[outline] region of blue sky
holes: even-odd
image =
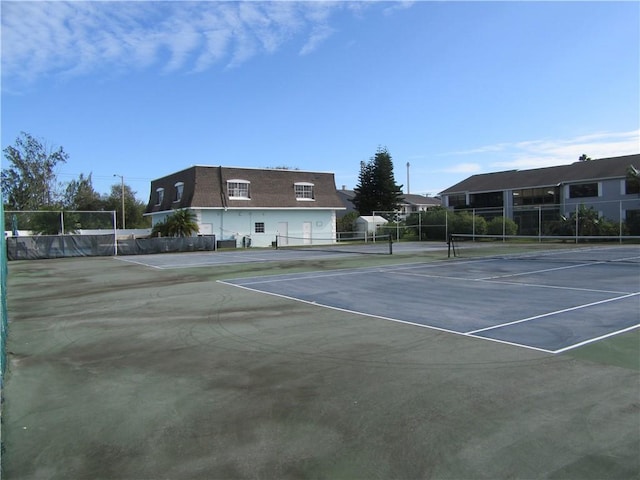
[[[435,194],[473,174],[572,163],[583,153],[593,158],[640,153],[640,4],[636,2],[287,2],[147,2],[39,2],[2,0],[2,148],[13,144],[22,130],[54,147],[63,146],[71,158],[57,170],[59,180],[65,182],[92,173],[94,189],[105,194],[121,175],[146,203],[151,180],[196,164],[263,168],[278,166],[335,173],[337,187],[355,188],[361,161],[370,159],[381,145],[392,153],[396,182],[414,194]]]

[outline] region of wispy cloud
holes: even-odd
[[[463,151],[449,152],[446,156],[460,156],[465,158],[465,162],[444,170],[450,172],[462,173],[470,170],[470,166],[478,167],[477,171],[493,171],[511,169],[526,169],[537,168],[574,163],[583,153],[593,159],[640,153],[640,130],[621,132],[601,132],[564,139],[544,139],[487,145]],[[467,163],[470,157],[474,159],[474,163]]]
[[[185,1],[79,2],[36,2],[2,1],[2,72],[4,79],[30,82],[46,76],[73,76],[104,71],[117,72],[155,67],[166,74],[177,71],[200,72],[218,65],[228,68],[237,67],[257,55],[274,53],[287,42],[300,43],[299,55],[309,55],[338,30],[330,25],[339,11],[347,11],[359,16],[370,5],[365,3],[355,9],[350,2],[196,2]]]
[[[635,154],[640,152],[640,130],[624,132],[602,132],[565,139],[525,141],[513,144],[506,144],[502,146],[503,157],[506,152],[512,157],[490,163],[491,167],[526,169],[537,168],[572,163],[578,160],[581,155],[585,154],[593,159]]]
[[[453,173],[458,174],[462,173],[467,174],[477,173],[477,172],[481,171],[481,165],[477,163],[460,163],[462,164],[453,165],[447,168],[440,170],[441,172],[446,173]]]

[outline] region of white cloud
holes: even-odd
[[[640,130],[625,132],[601,132],[567,139],[539,140],[520,142],[513,144],[503,144],[501,149],[503,160],[491,162],[489,166],[510,169],[516,168],[520,169],[539,168],[572,163],[578,160],[581,155],[585,154],[593,159],[635,154],[640,152]]]
[[[306,55],[312,52],[317,49],[320,44],[329,37],[335,30],[330,27],[326,25],[320,25],[315,27],[306,44],[302,48],[299,55]]]
[[[444,173],[454,173],[458,174],[460,173],[469,174],[479,172],[481,169],[481,165],[477,163],[462,163],[440,170],[440,171]]]
[[[347,11],[359,15],[368,5],[355,8],[344,2],[187,2],[170,1],[150,2],[139,1],[113,2],[11,2],[2,2],[2,72],[4,80],[11,79],[17,83],[33,81],[44,76],[79,75],[101,71],[122,71],[148,68],[155,65],[166,73],[177,71],[199,72],[218,64],[229,67],[237,66],[257,55],[274,53],[284,44],[293,40],[301,41],[300,55],[310,54],[336,31],[329,23],[336,12]]]
[[[600,132],[564,139],[553,139],[531,140],[509,143],[499,143],[477,147],[463,151],[448,152],[445,156],[461,156],[471,161],[443,170],[447,172],[462,173],[482,170],[486,172],[513,169],[526,169],[539,168],[574,163],[583,153],[594,159],[627,155],[640,153],[640,130],[619,132]]]

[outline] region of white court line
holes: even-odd
[[[117,257],[113,257],[114,259],[115,260],[123,262],[128,263],[149,267],[157,269],[164,269],[161,267],[157,266],[146,263],[139,261],[132,260],[119,257],[115,256]]]
[[[550,354],[560,353],[602,339],[632,330],[640,326],[640,324],[627,328],[556,350],[551,350],[531,345],[476,335],[479,332],[485,331],[509,325],[568,311],[574,310],[625,298],[637,295],[640,295],[640,292],[630,294],[585,305],[562,310],[499,325],[467,332],[461,332],[431,325],[418,323],[364,312],[337,307],[286,295],[262,290],[222,280],[217,280],[218,283],[244,289],[248,291],[264,294],[295,301],[310,305],[331,309],[337,311],[408,325],[464,336],[471,338],[494,342],[518,347]],[[290,278],[283,280],[293,280]]]
[[[414,326],[447,333],[471,338],[490,341],[551,354],[553,351],[525,344],[521,344],[517,343],[493,338],[470,335],[467,333],[426,324],[422,324],[374,314],[342,308],[289,296],[282,294],[265,291],[231,283],[219,280],[217,282],[223,284],[244,289],[249,291],[273,296],[333,310],[397,323]]]
[[[557,350],[551,353],[560,353],[601,340],[613,336],[633,330],[640,327],[640,323],[635,325],[631,326],[624,329],[613,332],[597,337],[580,342]]]
[[[270,295],[311,305],[330,309],[342,312],[370,317],[388,321],[416,326],[460,335],[466,335],[465,333],[453,330],[407,321],[359,311],[342,308],[302,299],[282,294],[260,290],[245,286],[226,282],[226,281],[219,280],[216,282],[244,289],[250,291]]]
[[[603,264],[605,262],[591,262],[589,263],[551,268],[531,271],[516,273],[507,274],[487,277],[476,279],[479,280],[491,280],[501,278],[505,278],[519,276],[536,274],[575,268],[579,268],[591,265],[599,264]]]
[[[630,293],[631,292],[616,291],[586,288],[563,286],[526,283],[491,280],[486,279],[493,277],[480,278],[458,277],[445,276],[395,271],[394,271],[389,272],[396,275],[415,276],[429,278],[436,278],[450,280],[456,280],[470,282],[470,283],[482,281],[483,282],[507,285],[538,288],[543,288],[564,290],[573,291],[580,291],[598,293],[613,294],[618,295]]]
[[[530,317],[523,319],[496,325],[466,332],[465,333],[469,335],[474,335],[480,332],[487,331],[534,320],[559,314],[577,310],[614,301],[620,300],[635,296],[640,295],[640,292],[636,292],[612,298],[577,306]]]
[[[542,288],[573,291],[578,291],[598,293],[621,295],[629,294],[633,294],[636,292],[619,291],[595,289],[578,287],[574,287],[554,285],[548,285],[527,283],[491,280],[481,280],[485,282],[491,283],[515,286],[520,286],[534,288]]]

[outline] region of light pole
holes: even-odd
[[[122,208],[122,228],[124,231],[125,227],[125,197],[124,180],[124,176],[122,175],[114,174],[114,177],[119,177],[121,180],[121,186]]]

